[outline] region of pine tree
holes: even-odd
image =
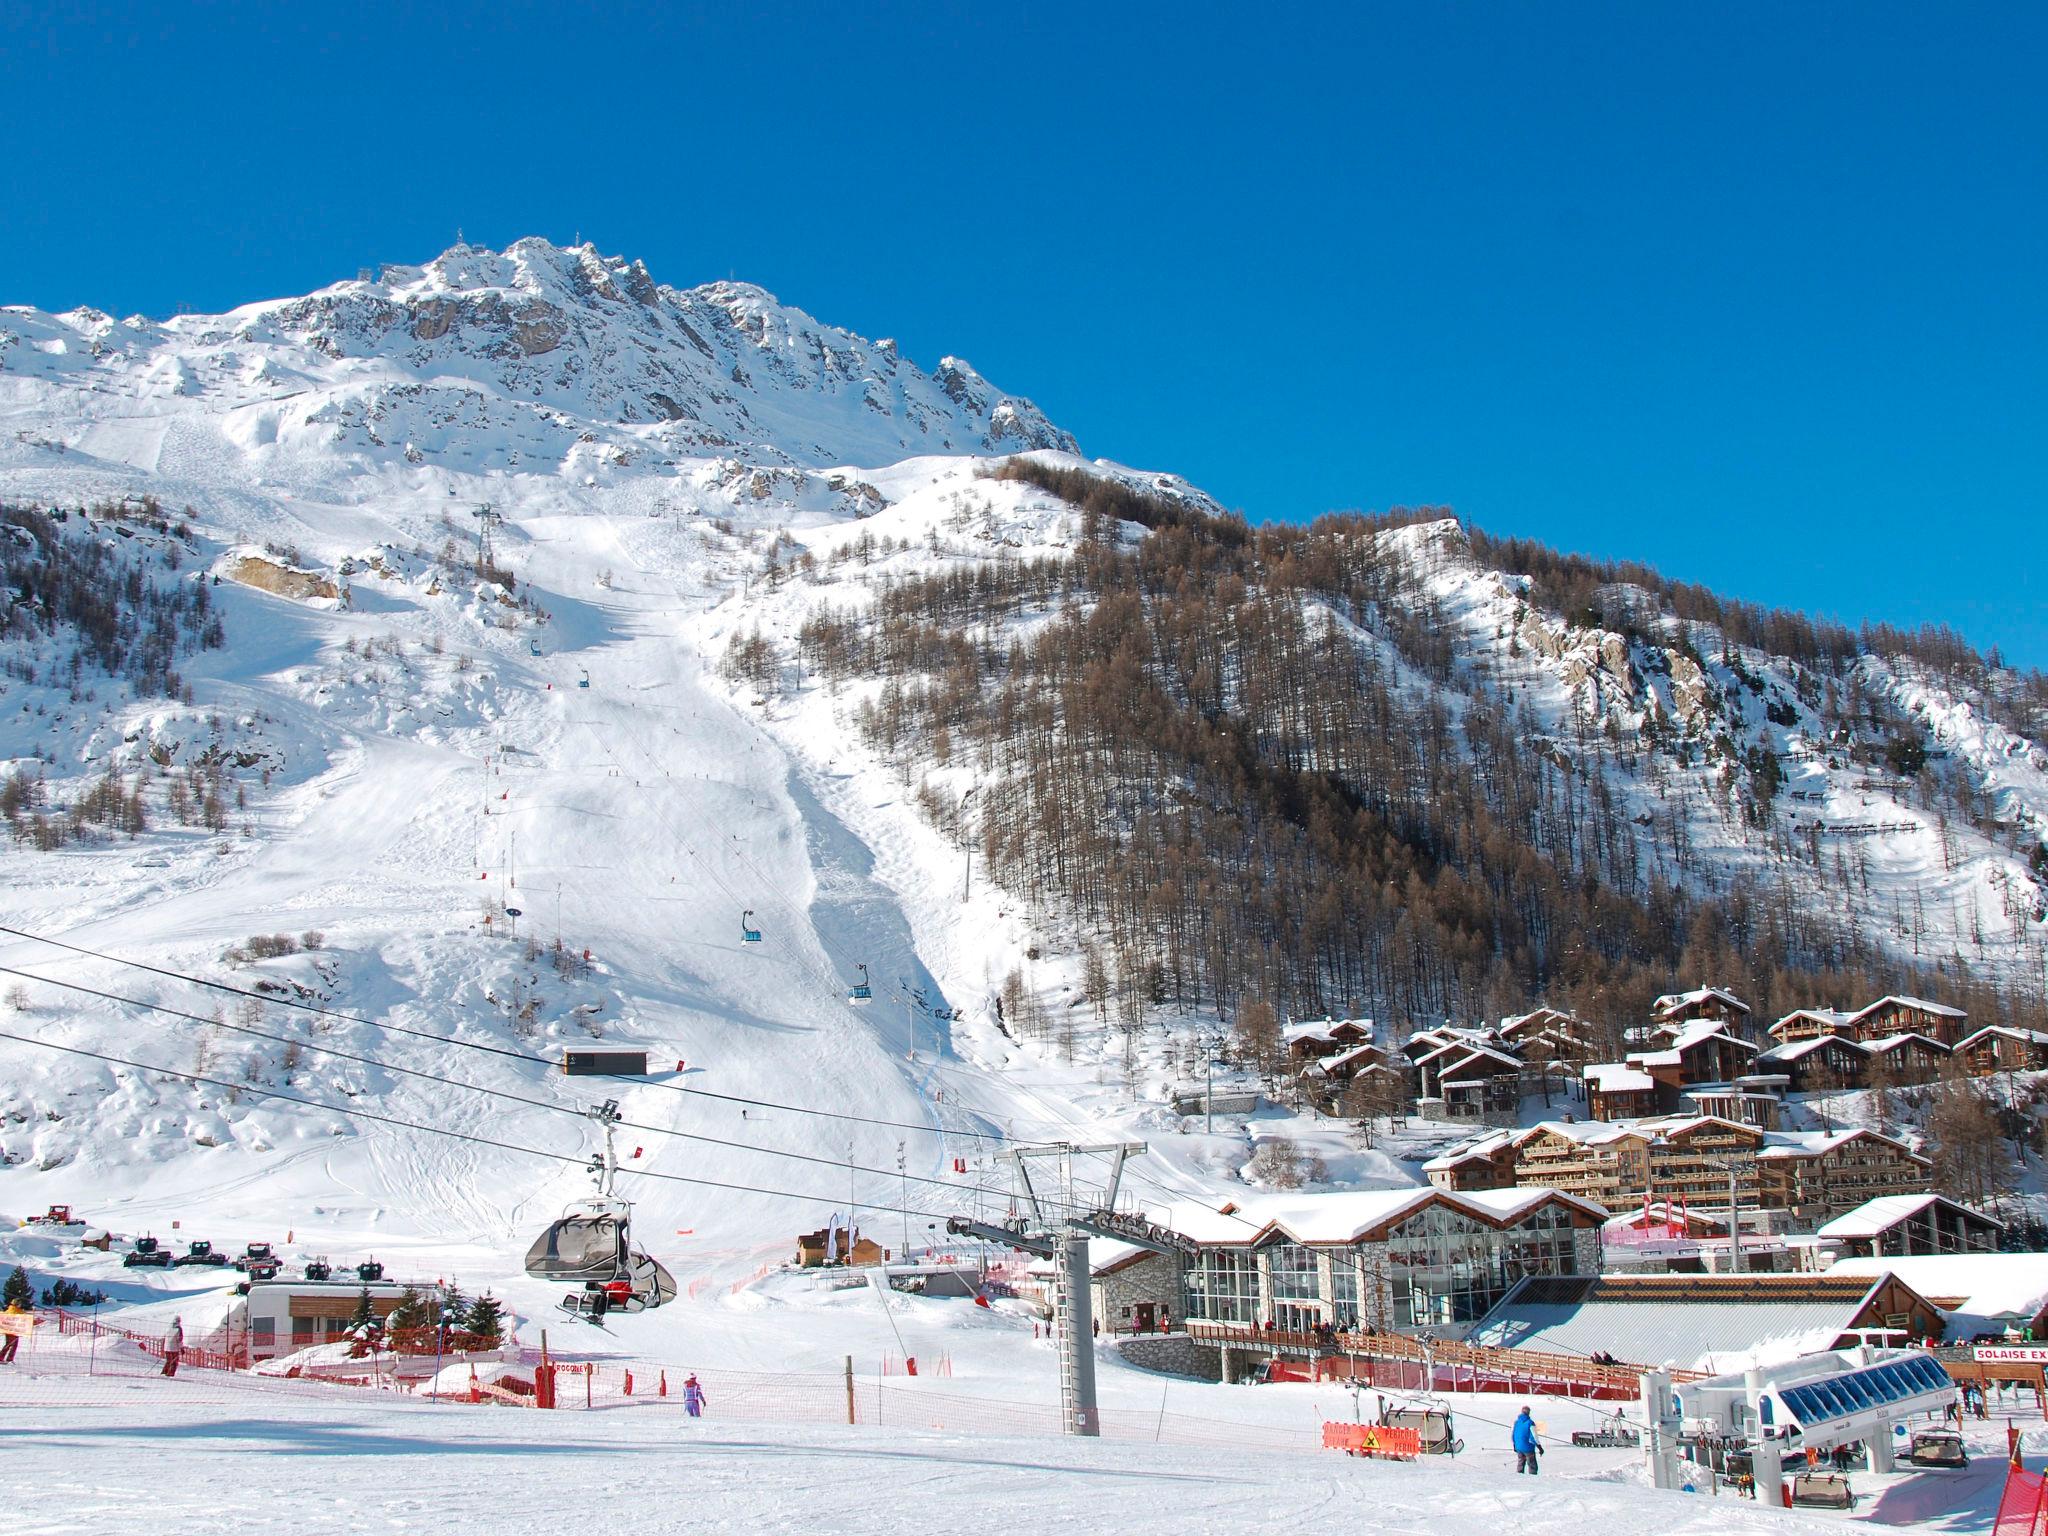
[[[348,1320],[348,1331],[353,1332],[374,1326],[376,1318],[369,1287],[365,1284],[361,1289],[354,1308]]]
[[[466,1330],[470,1303],[456,1284],[451,1282],[444,1289],[435,1305],[436,1319],[444,1328],[455,1331]]]
[[[416,1332],[430,1326],[431,1320],[427,1306],[417,1289],[408,1285],[385,1320],[385,1327],[395,1334]]]
[[[494,1348],[503,1337],[503,1312],[501,1304],[487,1290],[469,1305],[465,1328],[479,1348]]]
[[[17,1265],[9,1275],[0,1291],[0,1305],[11,1305],[17,1302],[26,1307],[32,1305],[34,1296],[33,1287],[24,1269]]]

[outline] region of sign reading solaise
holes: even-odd
[[[1979,1345],[1974,1348],[1974,1358],[1978,1363],[2048,1365],[2048,1345]]]

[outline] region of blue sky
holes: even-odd
[[[1171,6],[469,6],[10,6],[0,18],[0,82],[6,102],[0,301],[160,314],[304,291],[379,261],[419,261],[454,241],[584,236],[680,285],[737,273],[832,322],[895,338],[924,365],[951,351],[1042,405],[1092,453],[1184,473],[1259,520],[1422,503],[1449,505],[1491,530],[1649,563],[1741,596],[1847,617],[1948,623],[2017,660],[2048,667],[2048,109],[2048,6],[1959,4]]]

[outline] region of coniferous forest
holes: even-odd
[[[1393,527],[1445,515],[1328,515],[1310,524],[1259,526],[1081,471],[1016,459],[998,469],[1078,506],[1082,532],[1070,559],[981,560],[882,581],[872,607],[814,606],[799,638],[801,671],[833,682],[880,682],[858,707],[859,729],[920,793],[926,811],[1006,887],[1084,935],[1099,1004],[1133,1020],[1158,1006],[1372,1014],[1411,1021],[1499,1016],[1544,1000],[1618,1029],[1676,983],[1737,987],[1764,1015],[1912,988],[1938,995],[1984,1020],[2045,1024],[2039,978],[1997,981],[1956,953],[1906,959],[1801,895],[1803,881],[1858,878],[1841,854],[1833,867],[1769,830],[1774,764],[1725,739],[1726,781],[1757,823],[1758,872],[1723,879],[1695,855],[1682,814],[1644,811],[1619,785],[1655,747],[1591,727],[1564,741],[1541,730],[1510,681],[1461,648]],[[1476,554],[1532,576],[1532,599],[1573,623],[1646,624],[1647,614],[1614,611],[1615,581],[1707,644],[1768,646],[1791,661],[1801,694],[1843,718],[1842,750],[1881,761],[1914,731],[1854,685],[1858,640],[1838,627],[1724,602],[1703,591],[1475,534]],[[1889,636],[1918,659],[1991,677],[1999,670],[1949,635]],[[1921,762],[1922,793],[1941,813],[1988,823],[1988,808]],[[736,641],[727,666],[766,689],[782,685],[770,648],[756,636]],[[2000,708],[2019,716],[2038,710],[2040,678],[2010,680]]]

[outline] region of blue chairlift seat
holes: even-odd
[[[762,935],[760,931],[750,925],[752,910],[748,909],[742,914],[742,943],[757,944],[762,942]]]
[[[872,1001],[872,993],[868,976],[868,968],[862,963],[858,967],[862,979],[849,990],[848,1001],[853,1004],[863,1004]]]

